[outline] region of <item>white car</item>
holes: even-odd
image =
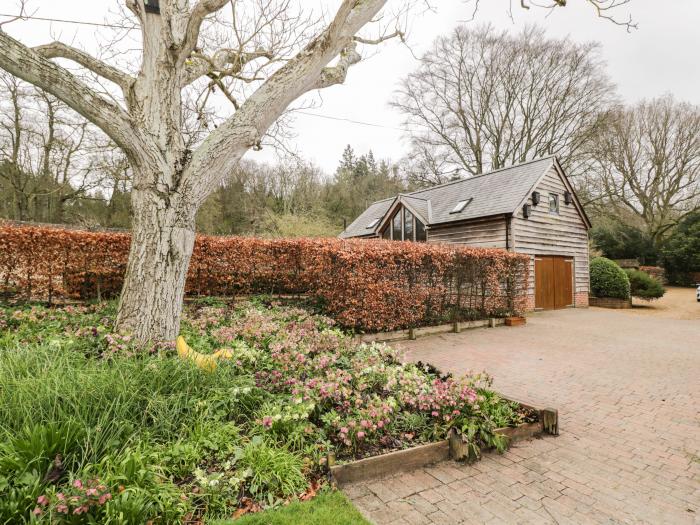
[[[700,303],[700,284],[697,284],[696,295],[698,303],[699,301]]]

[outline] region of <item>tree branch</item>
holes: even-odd
[[[385,35],[375,39],[369,39],[358,36],[354,36],[353,39],[356,42],[369,45],[378,45],[388,40],[395,38],[400,38],[401,42],[405,42],[405,33],[397,29],[395,32],[388,35]]]
[[[342,82],[349,66],[359,60],[359,54],[355,51],[353,38],[358,31],[375,17],[385,4],[387,0],[343,0],[329,26],[294,57],[278,70],[250,96],[236,113],[209,135],[195,152],[183,178],[192,188],[197,200],[202,202],[215,187],[217,183],[231,172],[245,152],[259,143],[267,130],[293,101],[308,91]],[[341,54],[335,70],[328,68],[328,64]]]
[[[185,74],[183,75],[182,86],[185,87],[204,75],[209,75],[213,73],[220,79],[229,76],[235,76],[242,71],[244,65],[260,58],[264,58],[271,60],[274,58],[271,52],[261,49],[250,52],[241,52],[231,49],[220,49],[211,57],[198,52],[194,52],[188,62],[186,62]]]
[[[202,23],[207,16],[223,8],[230,0],[200,0],[193,9],[188,22],[184,40],[182,46],[180,57],[183,62],[190,57],[190,55],[196,48]]]
[[[126,92],[129,90],[131,85],[135,80],[127,74],[105,63],[78,49],[56,41],[52,43],[38,46],[31,49],[43,57],[48,59],[53,58],[63,58],[71,60],[77,63],[87,69],[116,84]]]
[[[135,142],[134,134],[128,114],[116,104],[98,95],[70,72],[42,56],[0,30],[0,67],[11,74],[36,86],[57,97],[77,112],[100,127],[105,133],[127,152],[134,153],[138,147]]]
[[[339,59],[335,66],[327,67],[323,68],[319,79],[313,87],[315,89],[320,89],[343,83],[346,79],[349,68],[353,65],[361,61],[361,57],[357,51],[355,42],[353,42],[341,51]]]

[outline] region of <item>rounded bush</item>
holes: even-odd
[[[624,270],[614,262],[609,259],[603,257],[599,257],[592,260],[590,264],[590,281],[591,291],[594,296],[603,298],[606,297],[611,298],[628,299],[630,296],[630,282],[628,277]]]
[[[647,273],[639,270],[632,270],[626,270],[626,272],[630,282],[630,287],[631,295],[646,300],[653,300],[662,297],[665,293],[665,289],[659,280],[655,279]]]

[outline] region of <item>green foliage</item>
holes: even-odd
[[[624,299],[630,298],[630,283],[627,274],[615,262],[603,257],[597,257],[590,262],[590,281],[591,291],[595,297],[606,297]]]
[[[258,498],[295,495],[302,492],[307,484],[303,471],[303,461],[300,457],[281,448],[267,443],[260,436],[256,436],[243,450],[240,460],[241,467],[248,470],[250,476],[249,491]]]
[[[642,271],[631,269],[624,270],[629,278],[630,286],[630,292],[632,296],[646,300],[653,300],[662,297],[665,293],[665,289],[661,282]]]
[[[26,523],[33,520],[51,523],[179,523],[186,516],[208,520],[230,516],[237,507],[253,501],[256,508],[274,508],[292,499],[323,478],[322,461],[331,450],[341,459],[443,439],[454,424],[470,434],[473,447],[502,446],[494,428],[518,424],[522,415],[489,391],[487,376],[452,377],[426,365],[403,364],[393,349],[379,344],[357,345],[330,320],[299,308],[270,306],[265,298],[234,306],[218,300],[202,299],[187,307],[181,328],[195,350],[208,353],[228,347],[233,357],[221,361],[214,372],[201,371],[193,363],[177,358],[170,344],[141,347],[126,335],[111,334],[113,304],[58,308],[31,306],[0,308],[0,483],[0,523]]]
[[[638,259],[642,265],[653,265],[657,263],[660,255],[658,249],[649,235],[638,229],[621,222],[599,224],[590,230],[590,234],[592,241],[605,257],[612,259]]]
[[[341,229],[335,220],[335,223],[322,214],[298,214],[269,212],[264,218],[261,224],[261,236],[269,238],[308,238],[331,237],[337,236]]]
[[[683,285],[692,285],[696,283],[691,274],[700,272],[700,212],[687,216],[678,226],[668,239],[663,250],[663,265],[670,283]]]
[[[244,516],[234,521],[224,521],[216,522],[212,525],[324,525],[332,524],[337,525],[370,525],[355,508],[341,491],[325,491],[310,501],[292,503],[282,508],[261,514],[255,514]]]

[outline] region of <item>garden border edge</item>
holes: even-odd
[[[358,460],[340,465],[331,465],[329,471],[332,480],[340,487],[352,483],[372,480],[422,468],[451,458],[450,439],[439,441]],[[558,413],[557,409],[537,407],[508,396],[500,396],[505,400],[518,403],[523,407],[537,412],[539,420],[533,423],[524,423],[516,427],[497,428],[496,432],[508,439],[508,445],[545,434],[558,435]]]

